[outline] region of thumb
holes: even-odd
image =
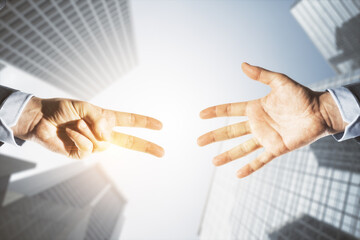
[[[244,73],[250,78],[254,80],[260,81],[260,82],[270,86],[272,88],[276,87],[276,86],[284,80],[285,75],[275,72],[270,71],[266,69],[256,66],[251,65],[245,62],[241,64],[241,66]]]

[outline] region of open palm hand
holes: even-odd
[[[319,138],[342,129],[345,126],[335,126],[328,117],[328,110],[331,106],[331,111],[339,111],[330,104],[326,104],[333,99],[325,92],[315,92],[299,84],[285,75],[273,72],[244,63],[242,66],[244,73],[251,78],[259,81],[270,86],[272,90],[268,95],[260,99],[244,102],[225,104],[211,107],[204,110],[200,113],[201,118],[207,119],[209,118],[229,116],[247,116],[249,120],[231,125],[212,131],[201,136],[198,140],[198,145],[203,146],[215,142],[238,137],[252,133],[252,138],[234,148],[215,157],[213,161],[215,165],[219,166],[244,156],[260,148],[264,148],[264,151],[251,162],[239,170],[237,174],[240,178],[248,175],[257,170],[273,159],[281,155],[313,142]],[[322,100],[326,99],[325,104]]]

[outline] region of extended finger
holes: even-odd
[[[261,147],[259,143],[255,138],[251,138],[251,139],[230,150],[219,155],[213,159],[213,161],[214,165],[218,166],[222,165],[239,158],[247,155],[252,152]]]
[[[283,81],[283,78],[281,78],[281,74],[276,72],[273,72],[269,70],[256,66],[254,66],[244,62],[241,66],[244,73],[249,77],[254,80],[256,80],[268,85],[273,88],[275,85]]]
[[[272,154],[267,152],[262,152],[257,158],[240,169],[237,173],[238,178],[242,178],[247,176],[251,174],[259,169],[269,162],[275,158],[276,157]]]
[[[162,157],[164,155],[164,151],[163,148],[153,143],[143,139],[133,136],[113,131],[111,137],[111,141],[112,143],[125,148],[133,150],[151,154],[158,157]]]
[[[97,140],[104,141],[111,141],[111,134],[113,127],[117,126],[140,127],[158,130],[162,128],[162,124],[159,120],[149,117],[135,114],[131,113],[119,112],[111,110],[101,108],[91,104],[82,102],[76,102],[74,103],[79,114],[91,127],[91,130],[94,134]]]
[[[66,128],[66,132],[69,138],[72,140],[76,147],[76,149],[70,147],[69,152],[71,157],[80,158],[81,158],[91,153],[93,149],[93,145],[91,141],[87,138],[78,132],[72,129],[68,128]]]
[[[136,127],[152,129],[156,130],[160,130],[162,127],[162,123],[158,120],[157,119],[146,116],[131,113],[119,112],[113,111],[114,116],[115,114],[116,124],[117,126]]]
[[[232,103],[219,105],[210,107],[205,109],[200,112],[200,117],[203,119],[208,119],[217,117],[234,116],[245,116],[246,114],[246,109],[249,102],[239,102],[237,103]]]
[[[198,145],[203,146],[204,146],[211,143],[225,140],[245,135],[251,133],[250,128],[249,121],[244,121],[246,122],[242,122],[227,126],[210,132],[203,135],[198,138]]]

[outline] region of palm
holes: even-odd
[[[246,115],[248,116],[252,132],[254,136],[267,151],[273,153],[276,157],[305,145],[313,141],[326,130],[322,119],[317,115],[319,106],[315,93],[308,89],[289,80],[286,84],[272,90],[270,94],[263,98],[250,102],[248,106]]]
[[[203,110],[199,115],[204,119],[227,116],[248,116],[248,121],[241,122],[218,129],[205,134],[198,139],[198,145],[203,146],[215,142],[229,139],[249,134],[252,134],[252,138],[241,144],[217,156],[213,160],[214,164],[219,166],[242,157],[260,148],[264,148],[264,151],[260,154],[251,162],[238,171],[238,177],[244,177],[257,170],[273,159],[281,155],[305,145],[326,134],[327,130],[327,126],[321,114],[319,102],[320,93],[314,92],[307,88],[297,83],[283,74],[275,73],[261,68],[243,64],[243,70],[246,75],[253,79],[268,85],[272,88],[271,93],[260,99],[247,102],[232,103],[215,106]]]

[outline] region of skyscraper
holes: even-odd
[[[212,181],[199,230],[200,239],[208,240],[213,239],[293,239],[301,239],[354,240],[360,238],[360,145],[352,140],[339,143],[329,136],[310,145],[289,153],[274,160],[261,170],[240,181],[235,178],[234,174],[236,170],[231,165],[216,168]],[[360,81],[360,23],[359,19],[360,7],[360,1],[322,1],[300,0],[293,5],[291,12],[328,62],[332,65],[339,75],[313,84],[311,88],[319,91]],[[222,148],[223,153],[227,148]]]
[[[82,162],[76,162],[42,173],[13,182],[7,181],[12,173],[34,167],[34,164],[0,155],[0,199],[2,203],[0,210],[0,233],[1,239],[17,239],[21,240],[36,239],[95,239],[118,239],[120,234],[123,221],[123,213],[126,202],[120,192],[98,163],[86,164]]]
[[[128,1],[124,0],[95,1],[91,0],[40,1],[30,0],[11,0],[6,2],[6,6],[0,10],[0,59],[7,63],[27,72],[72,94],[83,99],[88,99],[113,82],[117,80],[132,68],[136,63],[136,57]]]
[[[301,26],[318,49],[331,66],[339,73],[346,73],[360,67],[360,29],[359,25],[360,21],[360,1],[356,0],[332,1],[322,1],[302,0],[295,3],[291,10],[291,12]]]

